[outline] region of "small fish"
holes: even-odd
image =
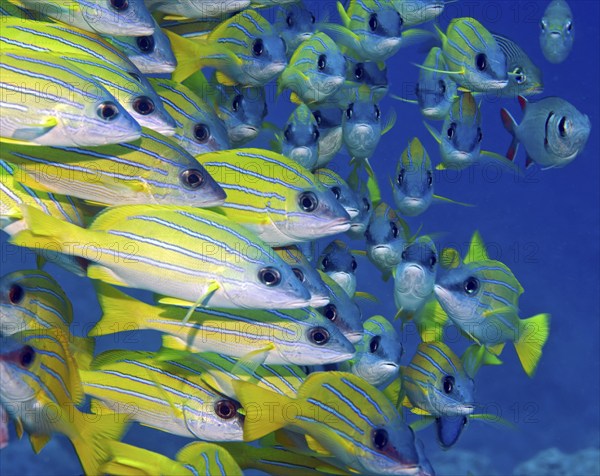
[[[110,457],[100,468],[101,474],[118,475],[135,474],[139,476],[151,476],[157,473],[174,476],[193,476],[199,474],[208,474],[218,476],[242,476],[242,471],[231,455],[222,447],[213,443],[195,442],[187,445],[178,452],[175,461],[161,454],[120,442],[112,441],[107,444],[107,451]]]
[[[296,277],[290,267],[274,254],[271,249],[253,234],[219,214],[194,207],[170,207],[150,205],[129,205],[104,209],[86,229],[55,219],[31,207],[23,209],[28,229],[10,238],[13,244],[43,249],[51,248],[65,253],[86,258],[91,262],[87,269],[88,277],[119,286],[139,288],[170,296],[172,301],[193,308],[201,306],[237,308],[280,309],[306,307],[310,298],[309,293]]]
[[[143,74],[159,74],[170,73],[175,70],[177,63],[175,56],[171,48],[170,42],[167,36],[161,29],[154,19],[154,32],[150,35],[134,37],[128,36],[105,36],[105,39],[114,46],[120,49],[139,69]]]
[[[331,190],[335,197],[344,208],[353,221],[358,215],[363,204],[359,202],[355,192],[350,187],[337,173],[330,169],[320,168],[314,171],[315,177],[324,185]]]
[[[482,92],[499,90],[507,86],[508,80],[506,57],[494,37],[483,25],[473,18],[462,17],[453,19],[450,23],[445,34],[436,27],[442,42],[442,50],[448,71],[441,71],[451,75],[456,83],[472,92]]]
[[[292,101],[297,102],[303,102],[307,104],[322,102],[326,100],[340,89],[345,81],[345,75],[346,61],[336,43],[324,33],[319,32],[307,40],[301,43],[292,56],[288,65],[278,79],[278,92],[288,89],[292,91]]]
[[[203,67],[213,67],[217,69],[216,77],[219,82],[226,85],[263,86],[271,80],[276,78],[286,68],[287,60],[283,43],[269,22],[254,10],[244,10],[221,23],[207,35],[192,40],[181,37],[167,30],[170,41],[177,60],[177,67],[172,76],[173,81],[181,82]]]
[[[225,198],[225,192],[195,159],[169,138],[149,129],[143,129],[141,138],[135,142],[95,147],[33,147],[20,145],[4,144],[2,148],[4,158],[17,166],[13,173],[15,180],[34,189],[72,196],[102,204],[112,205],[148,203],[199,206],[207,207],[221,204]]]
[[[304,167],[310,170],[314,169],[318,160],[319,155],[318,150],[318,142],[320,134],[316,121],[310,109],[304,104],[300,104],[291,114],[283,130],[283,135],[279,137],[281,145],[281,153],[287,157],[297,162]]]
[[[352,357],[354,349],[333,323],[311,308],[299,310],[257,310],[197,309],[185,323],[187,308],[165,305],[149,305],[102,283],[97,283],[96,289],[103,314],[102,318],[90,332],[89,336],[96,336],[134,329],[145,329],[156,330],[177,338],[184,350],[196,352],[216,352],[240,358],[252,352],[264,355],[264,363],[271,364],[315,365],[340,362]]]
[[[341,364],[340,370],[352,372],[374,386],[384,388],[394,379],[398,376],[400,367],[400,359],[403,353],[403,348],[398,334],[391,323],[384,316],[376,315],[367,319],[363,325],[365,333],[362,340],[356,347],[356,356],[347,362]]]
[[[447,0],[392,0],[392,3],[402,18],[404,27],[408,27],[434,20],[442,14]]]
[[[437,274],[438,263],[437,250],[431,238],[424,236],[418,238],[407,245],[402,254],[402,260],[395,268],[393,272],[394,278],[394,299],[398,312],[397,316],[401,316],[405,319],[415,316],[422,310],[427,300],[433,298],[433,291]]]
[[[548,97],[534,103],[528,101],[523,97],[519,95],[519,102],[524,115],[522,122],[518,125],[506,109],[501,109],[501,116],[504,126],[513,137],[512,142],[507,152],[507,158],[512,161],[516,155],[519,143],[523,144],[527,154],[526,167],[536,163],[544,168],[559,168],[563,167],[572,161],[583,151],[590,134],[591,124],[587,115],[581,113],[570,103],[560,97]]]
[[[311,297],[309,305],[313,307],[323,307],[329,303],[329,292],[316,269],[311,264],[299,248],[294,245],[284,247],[274,248],[274,250],[285,262],[291,266],[292,270],[310,293]]]
[[[59,58],[36,52],[12,52],[4,48],[0,58],[0,70],[2,78],[0,85],[0,142],[4,142],[28,145],[81,146],[95,146],[133,141],[141,136],[141,127],[107,90],[84,72]]]
[[[361,86],[352,101],[346,106],[345,111],[342,117],[342,136],[345,147],[352,159],[359,162],[372,157],[382,135],[389,131],[394,126],[396,119],[396,114],[394,109],[390,115],[386,123],[382,125],[381,112],[378,104],[374,102],[369,88],[365,86]]]
[[[358,213],[351,221],[350,228],[347,233],[348,236],[353,239],[363,239],[373,213],[374,208],[370,193],[368,189],[368,182],[357,177],[356,181],[351,175],[348,179],[348,183],[352,188],[359,206]]]
[[[141,36],[152,35],[154,31],[154,25],[151,14],[147,9],[143,0],[59,0],[52,3],[51,7],[44,2],[40,2],[36,0],[20,0],[24,6],[49,16],[59,22],[63,22],[81,29],[99,34],[114,35]]]
[[[335,240],[327,245],[318,259],[318,268],[325,273],[342,287],[349,297],[353,297],[356,290],[356,270],[358,265],[356,260],[347,244],[340,240]]]
[[[201,370],[189,364],[184,365],[174,362],[157,360],[153,352],[118,350],[111,350],[98,355],[92,363],[92,370],[79,370],[84,392],[95,399],[92,408],[99,413],[112,409],[139,423],[174,435],[211,441],[241,441],[242,437],[244,417],[239,412],[240,406],[237,402],[214,391],[201,379]]]
[[[309,241],[343,232],[349,228],[350,218],[331,192],[315,178],[313,174],[297,163],[280,154],[261,149],[237,149],[200,155],[196,158],[221,185],[227,194],[227,200],[218,208],[218,212],[250,230],[271,246],[285,246],[304,241]]]
[[[408,226],[396,213],[391,207],[384,203],[380,203],[376,208],[365,233],[366,244],[367,248],[367,256],[372,263],[384,274],[384,279],[389,278],[392,269],[402,261],[401,256],[409,240],[410,234]]]
[[[160,96],[167,111],[176,122],[176,131],[172,138],[177,143],[193,156],[208,152],[227,149],[231,147],[226,127],[209,105],[191,90],[183,85],[167,79],[150,79],[152,85]]]
[[[565,61],[572,49],[575,35],[572,12],[568,4],[565,0],[551,0],[546,9],[540,23],[540,44],[544,57],[551,63],[557,64]]]
[[[325,167],[341,149],[343,145],[342,124],[342,111],[336,107],[317,107],[313,112],[317,125],[318,129],[320,133],[318,143],[319,158],[315,167],[320,168]]]
[[[289,60],[301,43],[311,38],[316,31],[316,17],[300,0],[299,2],[279,7],[277,11],[274,28],[285,43],[286,54]]]
[[[402,390],[412,405],[426,413],[435,417],[444,416],[469,415],[474,411],[474,382],[466,373],[460,360],[446,344],[440,342],[419,343],[416,353],[408,366],[401,368],[402,382]]]
[[[309,375],[301,387],[295,399],[276,394],[248,382],[236,381],[232,384],[242,405],[248,404],[244,430],[244,441],[252,441],[281,428],[308,435],[308,446],[325,456],[332,456],[351,471],[369,474],[417,474],[420,469],[414,435],[390,401],[377,389],[353,374],[340,372],[317,372]],[[299,411],[287,415],[282,410],[293,404]],[[266,401],[271,411],[267,413]]]
[[[388,94],[389,86],[387,71],[388,72],[386,64],[379,64],[373,61],[358,61],[349,56],[346,56],[347,64],[347,71],[346,76],[347,80],[357,83],[357,88],[362,84],[367,85],[370,89],[371,94],[374,102],[378,103]]]
[[[205,19],[208,18],[222,18],[231,13],[235,13],[244,9],[250,6],[251,0],[180,0],[145,0],[146,6],[152,11],[162,12],[176,17],[197,18]]]
[[[508,78],[509,82],[507,86],[497,92],[498,96],[515,98],[520,95],[525,96],[542,93],[543,89],[543,81],[542,72],[531,60],[519,45],[508,38],[497,34],[492,34],[505,55],[507,60]]]
[[[347,339],[353,344],[357,344],[362,339],[364,331],[362,321],[362,314],[360,308],[341,286],[324,272],[319,270],[320,275],[329,293],[330,302],[325,306],[317,309],[321,314],[334,323]]]
[[[16,424],[19,437],[24,430],[28,433],[33,450],[38,454],[54,433],[64,434],[72,442],[85,474],[99,474],[99,466],[107,459],[106,445],[109,440],[120,440],[125,430],[126,419],[111,412],[103,415],[90,415],[82,412],[76,407],[83,403],[84,396],[76,362],[69,349],[69,336],[59,329],[46,329],[37,331],[27,331],[1,338],[0,369],[0,404]]]
[[[417,216],[426,211],[434,200],[458,204],[460,203],[434,194],[434,176],[430,158],[419,139],[416,137],[411,140],[408,147],[404,150],[396,167],[396,180],[392,184],[393,199],[398,211],[405,216]]]

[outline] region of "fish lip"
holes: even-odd
[[[335,234],[344,232],[348,230],[350,228],[351,224],[349,220],[344,218],[340,218],[342,219],[335,220],[327,229],[331,234]]]
[[[406,196],[404,200],[407,202],[411,203],[415,203],[419,204],[423,202],[423,199],[418,197],[414,197]]]
[[[359,214],[359,210],[355,208],[345,208],[346,211],[350,217],[352,219],[358,216]]]
[[[166,126],[153,126],[152,129],[157,132],[158,132],[163,135],[167,136],[171,136],[175,135],[176,131],[176,127]]]
[[[330,300],[329,296],[312,296],[308,304],[312,307],[317,308],[325,306],[329,304]]]
[[[355,354],[355,352],[350,353],[338,354],[336,357],[328,359],[328,363],[335,363],[344,362],[353,358]]]
[[[350,332],[344,333],[344,337],[352,344],[356,344],[360,342],[361,341],[364,334],[364,332],[360,331],[362,332]]]

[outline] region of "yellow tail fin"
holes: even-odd
[[[519,332],[519,337],[514,343],[517,354],[526,373],[532,378],[534,374],[542,354],[542,349],[547,340],[549,333],[550,315],[543,313],[520,321]]]

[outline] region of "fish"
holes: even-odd
[[[232,383],[239,400],[247,411],[244,427],[244,441],[252,441],[281,428],[307,435],[307,442],[310,448],[325,456],[332,456],[344,467],[367,474],[418,474],[419,464],[414,435],[392,404],[382,393],[359,377],[349,373],[339,372],[317,372],[309,375],[294,399],[263,389],[249,382],[236,381]],[[282,409],[293,406],[298,410],[286,416]],[[267,414],[265,404],[269,403],[271,411]]]
[[[304,104],[300,104],[292,113],[283,129],[283,134],[278,137],[278,142],[281,147],[281,153],[309,170],[313,170],[318,160],[318,142],[320,134],[316,120],[308,106]]]
[[[351,358],[355,350],[333,323],[311,308],[296,310],[260,310],[197,309],[185,323],[187,308],[165,305],[149,305],[103,283],[96,283],[96,291],[103,313],[101,320],[90,331],[89,336],[100,336],[133,329],[143,329],[156,330],[177,338],[181,348],[193,352],[216,352],[240,358],[251,352],[264,354],[264,362],[268,364],[279,364],[314,365],[339,362]]]
[[[335,240],[327,245],[317,260],[319,269],[325,273],[342,287],[349,297],[353,297],[356,290],[356,271],[358,264],[350,249],[347,244],[340,240]]]
[[[171,48],[170,42],[167,36],[161,29],[157,22],[153,18],[154,28],[154,32],[150,35],[136,37],[115,35],[113,36],[105,36],[105,39],[114,46],[120,49],[139,69],[143,74],[164,74],[173,72],[175,70],[177,63],[175,56]]]
[[[350,218],[331,192],[315,178],[312,173],[294,161],[280,154],[261,149],[238,149],[198,155],[196,158],[224,189],[228,199],[217,209],[219,213],[245,227],[271,246],[286,246],[305,241],[309,241],[341,233],[348,230]]]
[[[167,111],[176,122],[176,130],[172,139],[193,156],[208,152],[220,150],[230,149],[231,147],[226,127],[213,110],[211,106],[203,100],[191,90],[183,85],[167,79],[158,79],[150,78],[151,83],[160,96]]]
[[[573,14],[566,0],[551,0],[546,9],[540,23],[540,35],[539,39],[542,52],[544,56],[550,63],[557,64],[562,63],[569,55],[573,46],[575,35],[575,31],[573,23]]]
[[[375,315],[366,320],[363,325],[364,329],[364,335],[361,342],[356,345],[356,356],[348,361],[340,364],[340,370],[351,372],[372,385],[381,389],[386,387],[389,383],[399,375],[401,357],[403,353],[403,348],[398,334],[391,323],[384,317],[380,315]]]
[[[146,203],[190,205],[206,207],[222,204],[225,198],[225,192],[202,166],[182,148],[170,139],[152,130],[143,128],[141,139],[134,142],[95,147],[31,147],[22,145],[4,144],[2,150],[4,158],[17,166],[13,173],[14,179],[25,186],[38,190],[71,196],[105,205],[134,204]]]
[[[79,370],[84,393],[93,398],[92,411],[101,412],[113,409],[126,416],[132,421],[175,435],[209,441],[242,441],[244,418],[239,411],[240,407],[239,403],[212,390],[201,378],[201,369],[197,369],[189,364],[184,365],[174,362],[157,360],[153,352],[117,350],[109,350],[95,357],[90,370]]]
[[[166,112],[159,97],[153,89],[148,80],[132,62],[121,52],[98,35],[65,24],[25,20],[14,18],[3,18],[3,27],[0,33],[0,46],[4,52],[25,53],[30,52],[47,53],[65,60],[73,67],[79,68],[107,90],[141,126],[151,128],[164,135],[173,135],[175,126],[174,121]]]
[[[313,115],[317,123],[317,126],[320,133],[318,143],[318,150],[319,156],[315,167],[320,168],[325,167],[341,149],[343,145],[342,128],[342,111],[336,107],[318,107],[313,110]]]
[[[501,119],[506,130],[512,135],[513,139],[506,155],[509,160],[513,161],[517,153],[519,143],[522,143],[526,151],[526,167],[530,166],[535,162],[544,169],[564,167],[575,159],[584,149],[590,134],[591,124],[588,116],[580,112],[570,103],[560,97],[547,97],[535,102],[529,102],[523,96],[519,96],[519,103],[524,114],[521,124],[518,124],[506,109],[501,109]]]
[[[351,175],[347,181],[350,187],[352,188],[359,206],[358,213],[351,221],[350,229],[346,232],[348,236],[353,239],[363,239],[364,235],[372,216],[374,208],[368,188],[367,181],[361,179],[356,176],[356,181]]]
[[[64,434],[72,443],[85,474],[99,474],[98,468],[107,457],[106,446],[107,441],[120,439],[126,430],[127,420],[122,416],[111,412],[93,416],[79,410],[76,406],[82,403],[84,396],[76,362],[69,350],[68,340],[69,336],[59,329],[42,329],[22,332],[1,338],[0,369],[0,403],[5,412],[15,421],[19,437],[25,430],[28,434],[34,452],[39,453],[54,433]]]
[[[448,71],[442,71],[450,75],[458,85],[471,92],[490,92],[502,89],[508,85],[507,61],[504,53],[491,33],[476,19],[468,17],[461,17],[452,19],[445,34],[436,27],[439,36],[442,42],[442,50]]]
[[[320,32],[313,35],[310,39],[303,41],[293,54],[288,64],[279,77],[277,83],[277,90],[279,94],[285,89],[289,89],[292,93],[292,102],[302,102],[308,105],[325,101],[342,87],[345,82],[345,75],[346,61],[336,43],[325,33]]]
[[[21,4],[27,8],[34,10],[50,17],[59,22],[63,22],[81,29],[99,34],[135,36],[145,36],[154,34],[154,24],[150,13],[144,4],[144,0],[77,0],[73,1],[67,0],[60,0],[53,2],[51,6],[36,0],[20,0]]]
[[[11,242],[20,246],[47,249],[50,245],[67,254],[85,257],[90,261],[87,270],[88,277],[119,286],[139,288],[169,296],[174,303],[194,308],[198,306],[209,307],[279,309],[306,307],[311,296],[288,265],[278,257],[256,236],[219,214],[194,207],[174,207],[150,205],[128,205],[109,208],[98,214],[87,229],[54,219],[31,207],[24,208],[24,214],[29,228],[12,237]]]
[[[141,127],[108,91],[83,71],[70,65],[61,59],[37,52],[28,51],[15,53],[3,48],[0,58],[0,70],[2,77],[0,84],[0,142],[29,145],[82,146],[96,146],[136,140],[141,136]]]
[[[355,88],[363,84],[368,86],[374,102],[379,103],[387,94],[389,90],[388,71],[385,63],[381,64],[374,61],[359,61],[347,55],[346,60],[347,67],[346,74],[346,79],[356,84]],[[347,100],[340,103],[344,105],[348,104]]]
[[[523,291],[522,286],[509,268],[500,261],[489,259],[480,236],[476,233],[472,239],[470,250],[475,250],[473,257],[444,268],[437,280],[434,289],[437,300],[452,322],[478,345],[485,347],[485,351],[479,355],[483,358],[488,354],[495,358],[501,353],[507,340],[513,342],[522,367],[530,377],[534,374],[549,334],[550,314],[541,313],[527,319],[521,319],[518,314],[518,299]]]
[[[396,213],[393,209],[386,204],[382,202],[376,208],[365,233],[367,258],[383,273],[385,279],[391,277],[391,270],[401,262],[402,253],[409,242],[410,234],[408,226]]]
[[[524,51],[517,43],[502,35],[493,34],[493,36],[505,55],[507,60],[508,79],[509,81],[508,86],[496,92],[498,96],[515,98],[520,95],[525,96],[537,94],[543,92],[543,77],[542,72],[533,62]]]
[[[466,205],[434,194],[434,177],[433,170],[429,156],[419,139],[415,137],[410,142],[408,146],[403,152],[397,164],[395,172],[396,181],[391,183],[394,202],[399,213],[405,216],[417,216],[425,212],[434,200],[457,204]]]
[[[335,197],[344,208],[351,220],[355,219],[358,215],[360,209],[363,204],[359,203],[359,199],[344,179],[341,178],[337,173],[330,169],[324,168],[319,168],[314,171],[315,177],[324,185],[331,190]]]
[[[208,19],[206,18],[226,18],[226,15],[240,11],[250,6],[252,0],[182,0],[145,0],[146,5],[151,11],[165,13],[171,16],[179,17]]]
[[[458,85],[451,79],[451,75],[444,72],[447,68],[442,51],[439,47],[433,47],[429,52],[423,64],[424,68],[420,68],[418,80],[415,87],[416,101],[406,99],[392,94],[393,98],[406,102],[419,104],[418,105],[422,114],[426,119],[435,120],[443,120],[447,115],[457,95]]]
[[[274,248],[275,253],[287,263],[291,266],[292,270],[310,293],[311,297],[309,304],[313,307],[323,307],[329,303],[329,293],[319,274],[299,248],[294,245],[284,247]]]
[[[422,236],[408,244],[402,253],[400,263],[393,269],[394,283],[394,301],[398,310],[397,317],[402,317],[406,320],[418,315],[428,300],[432,298],[438,267],[438,256],[435,244],[429,236]]]
[[[279,7],[277,11],[273,26],[284,42],[288,61],[295,51],[302,42],[311,38],[316,31],[316,18],[313,12],[308,9],[300,0],[299,2]]]
[[[409,27],[424,23],[438,18],[444,11],[446,0],[391,0],[394,7],[399,13],[403,20],[403,27]]]
[[[280,75],[286,67],[287,60],[283,43],[269,22],[254,10],[244,10],[221,23],[206,35],[193,39],[184,38],[166,29],[178,64],[172,75],[173,80],[181,82],[203,67],[213,67],[217,69],[216,77],[219,82],[226,85],[263,86]]]
[[[474,382],[465,371],[460,360],[448,346],[441,342],[421,342],[418,347],[414,356],[408,366],[401,368],[402,382],[402,391],[413,406],[434,417],[447,416],[465,416],[474,412]]]
[[[330,302],[326,305],[317,309],[320,313],[335,324],[348,340],[353,344],[357,344],[362,338],[364,334],[361,309],[339,284],[330,277],[324,271],[317,270],[329,293]]]
[[[347,151],[351,158],[357,163],[373,157],[376,148],[382,135],[383,135],[393,128],[396,120],[396,114],[393,108],[385,124],[382,124],[382,116],[380,108],[378,104],[374,103],[370,90],[367,86],[361,86],[352,101],[345,106],[345,111],[342,116],[342,138]]]

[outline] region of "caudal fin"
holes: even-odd
[[[530,318],[521,320],[518,339],[514,343],[518,356],[525,371],[531,378],[534,374],[542,354],[542,349],[549,335],[550,314],[539,314]]]
[[[502,122],[505,128],[512,136],[512,141],[506,154],[506,158],[511,161],[513,161],[516,155],[518,148],[518,141],[516,137],[516,131],[517,123],[511,115],[506,109],[502,108],[500,112],[501,116]]]

